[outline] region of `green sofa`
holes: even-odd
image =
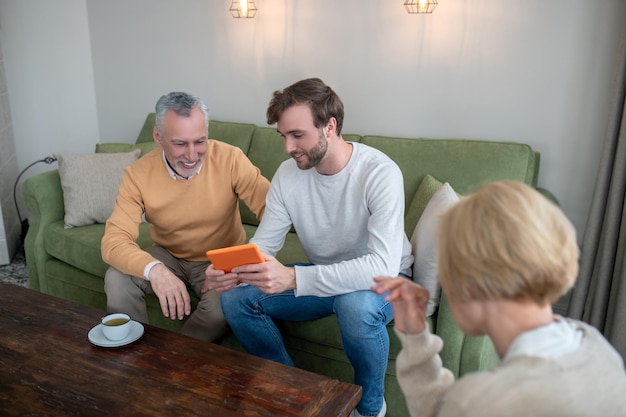
[[[22,188],[24,201],[30,213],[30,225],[25,242],[25,252],[31,288],[50,294],[104,310],[107,305],[102,281],[107,267],[100,257],[100,241],[104,231],[103,223],[64,229],[64,203],[58,170],[51,170],[34,176],[25,181]],[[404,175],[407,214],[414,194],[426,174],[450,183],[458,194],[469,194],[483,183],[504,179],[518,180],[536,186],[540,155],[525,144],[470,140],[445,139],[397,138],[379,136],[344,134],[345,140],[361,142],[383,151],[399,165]],[[350,382],[353,378],[352,369],[343,351],[335,317],[306,322],[279,322],[286,345],[298,367]],[[444,340],[443,362],[456,376],[496,366],[498,359],[487,337],[467,337],[458,329],[444,296],[440,305],[430,320],[431,329]],[[256,126],[251,124],[211,121],[209,127],[209,137],[239,146],[269,180],[280,163],[288,157],[284,152],[282,139],[274,128]],[[386,398],[389,417],[408,416],[403,395],[397,383],[395,361],[401,346],[392,329],[393,323],[388,326],[391,343],[386,382]],[[306,258],[295,233],[291,232],[278,258],[285,263],[306,262]],[[154,296],[147,300],[151,324],[176,331],[180,329],[181,323],[164,318]],[[151,147],[154,116],[152,112],[147,117],[136,142],[145,151]],[[242,203],[241,214],[248,237],[252,237],[258,221]],[[111,152],[130,150],[133,144],[98,144],[97,150]],[[234,336],[230,334],[218,342],[226,346],[241,349]],[[147,235],[147,224],[143,224],[138,242],[143,247],[151,243]],[[418,219],[407,220],[408,238]]]

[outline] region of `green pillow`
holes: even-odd
[[[136,144],[120,143],[100,143],[96,144],[95,153],[123,153],[130,152],[137,149],[141,150],[140,157],[143,156],[156,148],[157,146],[155,142],[145,142]]]
[[[418,221],[431,198],[441,187],[444,184],[427,173],[421,182],[405,215],[405,230],[407,237],[411,236],[416,226]]]

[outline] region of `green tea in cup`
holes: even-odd
[[[102,318],[101,325],[102,332],[107,339],[114,341],[121,340],[128,336],[131,326],[131,321],[130,316],[124,313],[113,313],[115,314],[110,314]]]
[[[130,320],[126,318],[121,317],[123,318],[114,318],[109,320],[104,323],[104,325],[109,326],[119,326],[124,324],[128,322]]]

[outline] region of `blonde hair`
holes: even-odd
[[[577,275],[579,250],[574,227],[561,210],[557,206],[531,187],[517,181],[499,181],[482,186],[476,193],[463,199],[448,210],[441,218],[439,229],[438,249],[439,257],[439,278],[447,297],[461,302],[475,300],[502,299],[533,301],[541,306],[553,303],[573,286]]]

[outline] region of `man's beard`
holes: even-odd
[[[307,162],[297,162],[298,168],[303,170],[307,170],[316,167],[321,161],[327,152],[328,146],[328,141],[324,136],[322,131],[320,128],[319,135],[319,139],[317,145],[313,148],[305,153]]]

